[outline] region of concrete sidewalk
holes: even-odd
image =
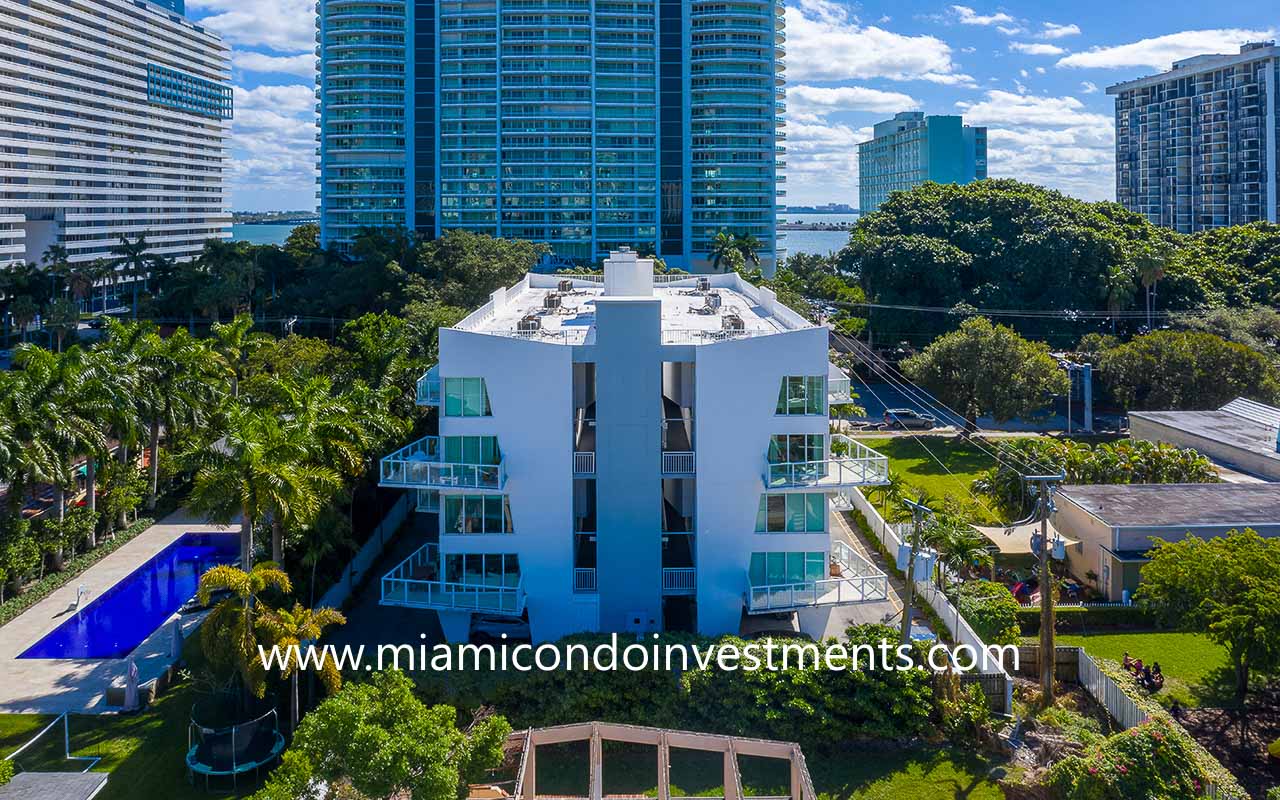
[[[797,612],[802,630],[810,631],[823,624],[823,637],[843,638],[845,629],[853,625],[883,623],[890,617],[889,624],[899,625],[904,587],[902,581],[884,562],[878,551],[872,550],[851,527],[843,512],[830,508],[829,513],[832,539],[845,542],[860,555],[888,576],[888,596],[886,600],[853,604],[822,609],[807,609]]]
[[[62,623],[73,610],[79,585],[89,590],[83,602],[87,605],[186,532],[230,532],[238,529],[212,524],[181,509],[146,530],[0,629],[0,713],[101,713],[114,710],[104,704],[105,689],[115,681],[123,682],[127,659],[20,659],[16,657]],[[171,617],[130,654],[139,667],[140,682],[145,682],[162,673],[169,664]],[[185,635],[190,635],[198,622],[195,614],[183,620]]]

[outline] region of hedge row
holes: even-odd
[[[115,551],[152,525],[156,521],[149,517],[142,517],[90,551],[79,554],[67,561],[62,571],[46,573],[42,578],[26,586],[20,594],[0,604],[0,626],[6,625],[22,613],[70,582],[106,556]]]
[[[1137,606],[1098,606],[1096,607],[1060,607],[1055,609],[1056,621],[1056,630],[1067,632],[1082,632],[1098,628],[1149,628],[1157,626],[1157,617],[1147,609]],[[1020,608],[1018,612],[1018,622],[1023,636],[1038,635],[1040,627],[1040,608]]]

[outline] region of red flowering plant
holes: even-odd
[[[1068,757],[1052,767],[1044,776],[1043,783],[1053,796],[1062,800],[1129,800],[1133,798],[1161,798],[1165,800],[1194,800],[1204,795],[1205,778],[1185,737],[1174,735],[1167,720],[1154,720],[1109,737],[1080,755]]]

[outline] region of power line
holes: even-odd
[[[946,314],[954,316],[973,316],[1008,317],[1070,321],[1125,319],[1169,318],[1176,315],[1187,316],[1206,316],[1213,313],[1214,309],[1207,309],[1180,311],[1155,311],[1150,315],[1141,310],[1121,310],[1117,311],[1065,309],[1020,309],[982,308],[966,306],[952,307],[892,304],[864,302],[824,301],[840,307]]]

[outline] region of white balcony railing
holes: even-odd
[[[595,568],[574,568],[574,592],[581,593],[593,593],[597,592],[597,574]]]
[[[880,485],[888,482],[888,459],[870,448],[841,434],[832,434],[832,442],[845,452],[827,459],[801,462],[768,463],[763,476],[766,489],[811,488],[830,490],[861,486]]]
[[[438,373],[438,367],[433,364],[416,382],[416,404],[423,406],[432,406],[439,407],[441,403],[441,383]]]
[[[673,594],[680,595],[696,593],[696,568],[663,568],[662,572],[663,590],[664,594]]]
[[[691,451],[670,451],[662,453],[662,473],[668,475],[686,475],[695,473],[695,453]]]
[[[884,601],[888,599],[888,577],[842,541],[833,541],[831,553],[831,575],[826,579],[764,585],[749,585],[746,598],[748,614],[771,613],[808,607],[844,605],[865,602]]]
[[[380,605],[445,610],[463,610],[490,611],[513,615],[523,614],[525,600],[522,577],[514,587],[443,581],[438,578],[442,573],[438,547],[434,544],[426,544],[382,577]]]
[[[380,485],[389,488],[465,488],[485,490],[501,490],[505,485],[505,459],[500,459],[497,464],[479,464],[442,462],[438,436],[427,436],[381,459]]]
[[[574,452],[574,474],[581,475],[594,475],[596,470],[595,463],[595,452]]]

